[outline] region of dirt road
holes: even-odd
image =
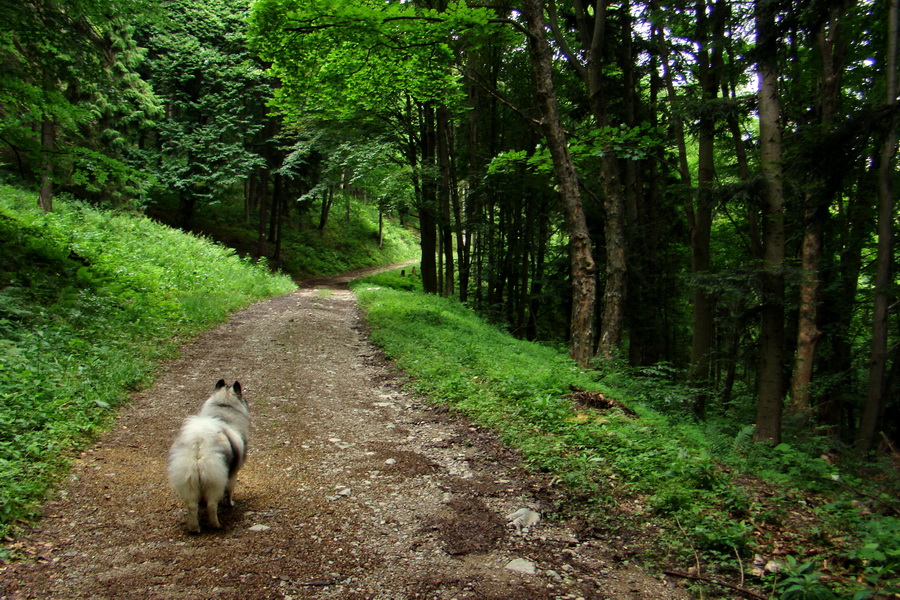
[[[580,539],[570,524],[553,519],[550,481],[521,470],[517,457],[486,432],[401,390],[402,380],[367,341],[354,298],[336,278],[248,308],[184,348],[181,357],[167,365],[151,388],[136,394],[111,430],[76,462],[68,487],[46,506],[45,518],[19,542],[30,558],[0,568],[0,598],[257,599],[281,598],[366,599],[649,599],[686,598],[682,588],[623,563],[621,554],[595,539]],[[186,534],[183,510],[166,482],[166,452],[183,418],[199,407],[218,379],[240,380],[253,417],[249,460],[239,476],[234,507],[220,511],[223,530]],[[542,521],[520,534],[506,517],[523,507],[541,513]]]

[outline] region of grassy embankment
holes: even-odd
[[[415,279],[388,273],[359,281],[353,286],[371,326],[371,338],[410,376],[414,388],[500,434],[532,468],[553,474],[567,490],[561,513],[577,513],[599,531],[622,544],[622,553],[657,565],[737,584],[777,598],[889,598],[876,594],[900,587],[900,528],[896,481],[884,477],[892,472],[889,466],[847,464],[842,468],[820,457],[822,440],[797,438],[774,448],[752,442],[752,428],[721,420],[701,424],[690,418],[690,391],[658,378],[640,377],[624,369],[583,371],[570,362],[565,350],[517,340],[486,323],[458,302],[416,292]],[[597,408],[612,399],[624,407]],[[711,592],[728,592],[722,585],[711,585]],[[572,396],[572,387],[589,392]],[[695,580],[699,587],[711,582]]]

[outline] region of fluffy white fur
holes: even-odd
[[[187,529],[192,532],[199,532],[199,505],[205,502],[209,526],[220,528],[217,511],[218,504],[224,500],[227,505],[233,505],[232,495],[238,471],[243,464],[246,456],[246,443],[249,426],[249,412],[246,403],[241,396],[240,382],[236,382],[230,387],[221,380],[217,383],[215,393],[205,402],[199,413],[186,419],[170,450],[168,465],[168,472],[170,483],[187,510]]]

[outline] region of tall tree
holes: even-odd
[[[822,335],[819,324],[820,282],[821,257],[824,231],[829,207],[840,190],[842,180],[849,167],[841,167],[839,163],[852,164],[842,152],[838,152],[839,160],[821,161],[822,152],[835,152],[822,147],[834,143],[835,120],[841,93],[841,84],[847,43],[841,5],[834,5],[816,24],[810,37],[814,38],[821,69],[819,88],[816,95],[817,121],[808,126],[816,140],[822,140],[821,144],[813,142],[805,153],[810,158],[796,162],[810,181],[804,193],[803,237],[801,245],[798,322],[795,361],[790,390],[790,410],[808,416],[811,410],[810,389],[813,377],[817,345]]]
[[[715,136],[718,112],[715,105],[722,78],[725,30],[729,8],[725,0],[716,0],[714,6],[709,7],[706,0],[698,0],[695,11],[697,32],[696,38],[701,44],[696,56],[698,67],[697,76],[701,97],[698,131],[698,157],[696,206],[688,209],[691,244],[691,267],[694,284],[692,295],[692,309],[691,380],[700,386],[695,409],[699,415],[705,414],[706,388],[710,384],[712,355],[714,344],[714,300],[707,280],[711,266],[710,242],[713,219],[713,186],[715,178]]]
[[[585,88],[592,116],[601,135],[602,150],[600,164],[603,192],[605,248],[605,277],[601,316],[601,329],[598,347],[600,353],[608,357],[620,349],[623,333],[627,278],[625,222],[625,203],[618,156],[614,148],[616,141],[608,106],[612,94],[606,77],[604,56],[609,40],[607,29],[610,8],[607,0],[601,0],[591,7],[581,0],[574,0],[574,20],[577,30],[578,52],[573,51],[560,25],[554,0],[550,0],[548,6],[550,10],[549,24],[557,44],[570,65],[580,77]]]
[[[543,11],[543,2],[539,0],[524,0],[523,11],[528,30],[531,61],[534,72],[537,95],[542,115],[542,126],[552,158],[569,240],[571,276],[573,292],[572,305],[570,355],[579,365],[586,366],[591,362],[593,348],[593,324],[596,296],[595,267],[590,236],[585,218],[574,164],[568,150],[565,132],[560,118],[557,97],[552,75],[552,52],[546,35]]]
[[[886,87],[886,105],[889,111],[889,117],[880,152],[878,175],[878,195],[879,201],[877,235],[877,251],[874,302],[872,320],[872,337],[866,400],[861,420],[857,442],[857,450],[867,453],[873,446],[878,425],[885,405],[886,371],[888,348],[888,311],[893,268],[892,238],[894,217],[893,208],[893,182],[895,175],[895,157],[897,150],[898,65],[897,60],[900,14],[900,0],[891,0],[889,10],[885,67]]]
[[[760,332],[760,364],[759,369],[755,440],[780,443],[784,395],[783,373],[784,345],[784,281],[783,266],[785,253],[784,202],[782,155],[782,135],[780,125],[781,112],[778,82],[778,38],[775,6],[766,0],[755,0],[755,11],[757,50],[760,145],[760,162],[763,179],[764,216],[763,235],[763,261],[761,277],[762,306]]]

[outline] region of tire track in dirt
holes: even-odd
[[[111,430],[76,461],[68,484],[45,508],[45,517],[18,542],[30,556],[0,568],[0,597],[12,599],[208,599],[318,598],[333,599],[646,599],[687,598],[681,588],[626,564],[619,553],[592,539],[579,539],[572,525],[548,519],[553,493],[550,481],[520,470],[517,457],[486,432],[402,390],[402,379],[367,341],[355,300],[341,279],[320,280],[293,293],[251,306],[184,347],[179,358],[166,365],[151,388],[135,394]],[[218,379],[240,380],[251,409],[250,453],[235,490],[235,508],[220,510],[223,530],[187,535],[183,510],[166,482],[166,454],[183,418],[197,410]],[[522,536],[506,523],[506,516],[523,506],[542,512],[546,519]],[[516,557],[535,564],[535,574],[518,573],[504,567]]]

